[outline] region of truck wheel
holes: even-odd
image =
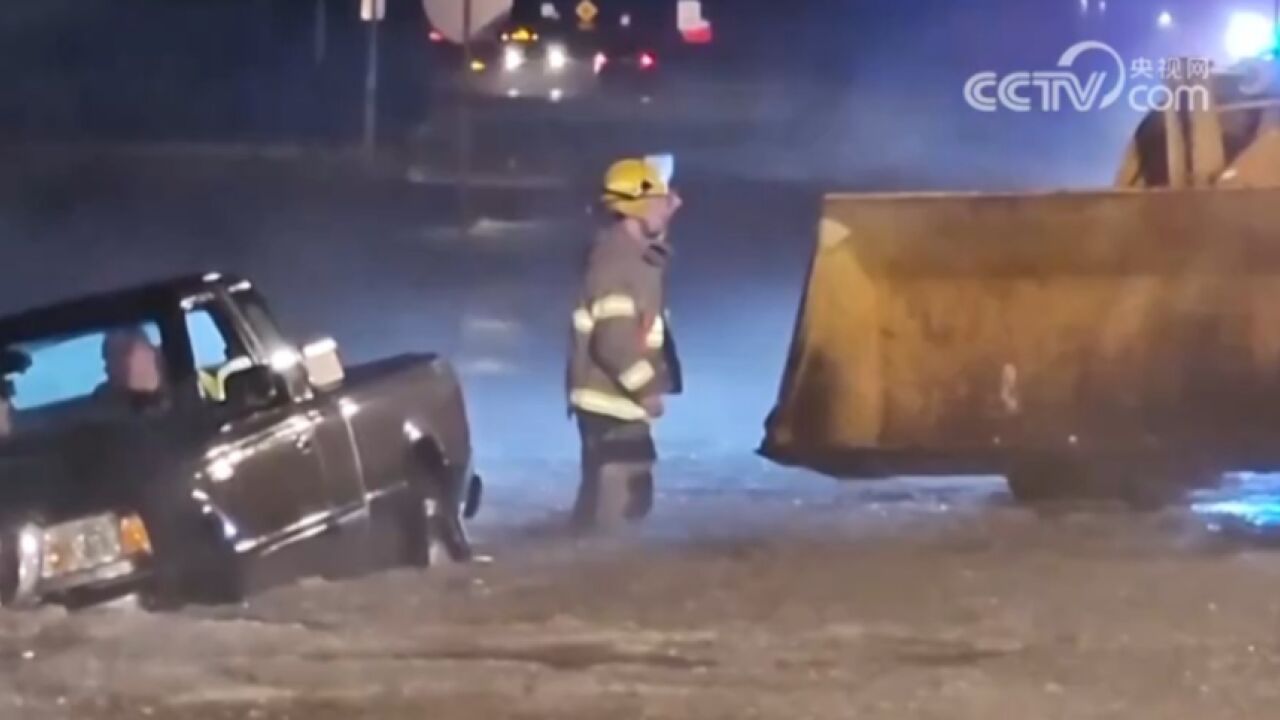
[[[1015,469],[1007,475],[1008,486],[1015,499],[1021,504],[1034,505],[1075,500],[1112,501],[1118,500],[1131,509],[1144,512],[1160,510],[1180,500],[1195,480],[1185,474],[1144,465],[1106,463],[1096,464],[1064,459],[1056,462],[1036,462]]]
[[[1221,484],[1223,472],[1208,465],[1190,463],[1171,466],[1148,465],[1127,469],[1122,484],[1122,498],[1131,508],[1142,511],[1156,511],[1182,502],[1191,491],[1217,488]]]
[[[463,522],[461,505],[454,502],[442,502],[418,483],[412,483],[400,511],[399,531],[402,562],[410,566],[421,567],[437,566],[451,562],[465,562],[471,559],[473,550]]]
[[[155,612],[171,612],[179,610],[191,603],[203,603],[215,605],[232,605],[242,603],[248,596],[247,570],[244,559],[218,538],[222,535],[220,525],[207,517],[200,527],[199,536],[191,539],[191,544],[177,563],[158,562],[152,579],[139,595],[140,604],[146,609]]]
[[[1130,509],[1139,512],[1154,512],[1162,510],[1178,502],[1184,496],[1185,488],[1173,478],[1159,475],[1155,473],[1138,471],[1119,478],[1116,482],[1120,500]]]
[[[1009,472],[1006,477],[1008,487],[1015,500],[1020,504],[1035,505],[1062,501],[1085,494],[1087,483],[1072,466],[1047,463],[1030,463],[1016,468]]]
[[[430,565],[430,540],[428,536],[427,516],[424,507],[426,500],[422,493],[411,484],[404,500],[397,509],[398,560],[403,564],[414,567],[426,567]]]
[[[242,559],[231,551],[218,554],[208,566],[210,568],[198,595],[201,601],[217,605],[235,605],[244,602],[249,595],[246,574],[246,568]]]
[[[185,606],[186,600],[182,593],[175,590],[155,577],[137,593],[139,606],[147,612],[156,613],[176,612]]]
[[[192,572],[184,578],[171,578],[157,577],[149,585],[139,592],[139,601],[142,607],[150,612],[177,612],[192,603],[214,605],[234,605],[242,603],[248,596],[242,563],[236,558],[201,565],[203,570]]]

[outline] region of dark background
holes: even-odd
[[[408,350],[443,352],[462,369],[484,455],[540,459],[574,452],[573,429],[563,420],[562,361],[576,272],[593,221],[586,212],[605,162],[621,155],[673,150],[687,206],[677,226],[671,296],[691,391],[661,427],[666,453],[743,453],[754,447],[778,386],[810,256],[822,192],[834,190],[896,191],[1097,187],[1110,184],[1137,118],[1130,112],[983,115],[963,102],[963,82],[975,72],[1050,69],[1067,46],[1081,39],[1104,39],[1128,57],[1165,55],[1218,44],[1228,6],[1196,0],[1111,0],[1106,13],[1092,0],[806,0],[791,3],[706,0],[717,42],[694,53],[657,36],[670,94],[645,114],[602,122],[581,106],[534,110],[524,104],[501,105],[476,120],[476,203],[464,221],[453,182],[455,107],[431,88],[454,64],[428,41],[425,15],[416,0],[390,0],[382,35],[381,133],[377,163],[348,152],[359,146],[366,45],[356,0],[9,0],[0,23],[0,312],[170,274],[221,269],[257,279],[295,338],[334,334],[352,361]],[[1154,18],[1167,6],[1179,17],[1177,32],[1157,30]],[[325,52],[316,54],[316,12],[326,16]],[[638,13],[673,7],[657,0],[633,0]]]
[[[358,134],[366,41],[356,0],[10,0],[0,18],[0,129],[8,139],[255,140],[343,142]],[[716,21],[717,42],[680,68],[716,77],[763,81],[784,76],[823,92],[911,81],[923,96],[978,69],[1025,67],[1032,62],[1051,62],[1072,41],[1085,37],[1104,39],[1129,50],[1145,48],[1153,37],[1155,7],[1173,7],[1188,26],[1199,16],[1213,17],[1208,3],[1177,0],[1167,3],[1113,1],[1105,14],[1081,12],[1080,0],[842,0],[808,0],[796,3],[708,0],[706,13]],[[382,45],[383,89],[380,98],[387,136],[400,137],[431,118],[430,79],[449,67],[427,41],[428,23],[416,0],[389,0]],[[650,0],[601,0],[607,12],[631,11],[667,31],[654,38],[655,47],[671,47],[675,38],[672,4]],[[317,15],[323,15],[323,52],[317,46]],[[539,3],[520,3],[517,12],[527,13]]]

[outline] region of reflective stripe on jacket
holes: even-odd
[[[622,223],[601,232],[590,254],[578,303],[572,312],[573,333],[568,371],[568,401],[573,408],[628,421],[648,421],[642,399],[670,392],[678,383],[672,378],[667,345],[669,330],[665,317],[664,288],[669,248],[662,242],[643,243],[629,235]]]

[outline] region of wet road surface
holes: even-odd
[[[245,271],[258,279],[295,335],[335,334],[352,360],[417,349],[442,351],[462,369],[489,499],[474,533],[493,563],[291,585],[255,598],[245,606],[151,615],[126,607],[0,615],[0,717],[43,718],[632,718],[1072,718],[1273,718],[1279,695],[1280,560],[1266,526],[1280,495],[1275,478],[1244,478],[1185,507],[1142,516],[1099,505],[1035,513],[1014,506],[998,479],[895,480],[852,486],[772,466],[750,455],[776,391],[812,244],[814,189],[691,177],[689,213],[681,220],[671,299],[692,388],[658,430],[664,456],[658,514],[643,530],[619,539],[574,540],[561,531],[577,478],[573,429],[564,419],[559,377],[575,267],[587,234],[581,208],[560,191],[516,208],[534,216],[490,218],[468,237],[449,232],[448,192],[392,181],[351,181],[339,171],[190,164],[85,165],[36,177],[11,172],[1,224],[31,265],[0,293],[7,309],[64,293],[209,267]]]
[[[528,466],[499,473],[498,502],[475,530],[492,563],[384,573],[341,581],[310,580],[268,592],[239,607],[193,608],[174,615],[150,615],[124,605],[69,614],[57,609],[0,616],[0,706],[23,718],[336,718],[340,717],[537,718],[989,718],[1274,717],[1280,650],[1273,637],[1280,618],[1280,555],[1223,537],[1214,521],[1181,508],[1142,516],[1098,505],[1037,513],[1013,506],[998,479],[898,480],[847,486],[743,458],[675,458],[665,463],[659,512],[643,530],[614,538],[574,539],[560,531],[575,469],[548,464],[530,478]],[[1254,478],[1201,501],[1260,499],[1276,491],[1274,480]]]

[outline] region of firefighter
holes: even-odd
[[[620,160],[607,170],[601,203],[608,216],[589,253],[578,303],[572,314],[573,331],[568,372],[568,401],[571,415],[576,416],[582,443],[582,477],[574,513],[574,524],[581,529],[610,529],[646,518],[652,509],[654,488],[653,469],[657,456],[650,426],[664,414],[664,395],[681,392],[680,371],[664,303],[665,276],[672,253],[667,228],[683,202],[670,186],[672,160],[668,157]]]

